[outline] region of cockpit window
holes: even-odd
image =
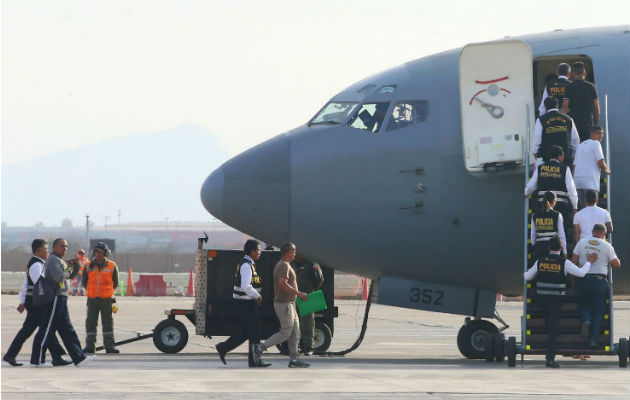
[[[359,103],[347,102],[330,102],[308,123],[308,127],[315,124],[342,124],[345,120],[357,107]]]
[[[361,107],[348,123],[352,128],[367,130],[373,133],[378,133],[387,114],[389,103],[364,103]]]
[[[388,86],[383,86],[378,89],[376,93],[379,94],[383,94],[394,93],[396,90],[397,85],[386,85]]]
[[[424,121],[427,119],[429,111],[428,102],[423,100],[416,101],[401,101],[397,102],[392,111],[392,114],[387,127],[387,131],[390,131],[410,126]]]

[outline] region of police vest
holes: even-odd
[[[106,262],[102,269],[99,269],[95,262],[91,262],[88,266],[86,271],[87,275],[87,298],[99,298],[106,299],[113,298],[114,294],[113,276],[115,269],[115,263],[107,259]]]
[[[556,110],[552,110],[541,116],[539,119],[542,126],[542,139],[539,154],[545,161],[549,161],[551,158],[551,154],[552,146],[557,145],[563,148],[566,160],[569,160],[571,155],[569,143],[573,124],[571,119],[566,115],[561,113]]]
[[[566,88],[572,83],[570,80],[562,78],[557,78],[553,84],[549,86],[547,90],[549,96],[555,97],[558,101],[558,106],[561,107],[564,98],[566,93]]]
[[[557,196],[557,202],[561,203],[570,204],[570,199],[568,196],[566,184],[566,175],[567,165],[559,163],[557,160],[552,160],[544,163],[538,167],[537,194],[537,198],[541,201],[546,191],[553,191]]]
[[[566,286],[565,265],[566,260],[558,254],[549,254],[549,255],[538,260],[536,279],[536,293],[538,297],[561,301],[563,296],[565,295]]]
[[[532,223],[535,229],[535,244],[544,243],[547,247],[547,242],[554,236],[558,235],[558,224],[559,212],[552,209],[548,211],[536,212],[532,217]]]
[[[254,300],[254,298],[250,296],[245,292],[241,286],[241,268],[243,264],[249,264],[251,267],[252,276],[250,282],[252,286],[258,293],[262,293],[262,282],[256,271],[255,267],[253,262],[245,258],[243,258],[239,263],[236,268],[236,272],[234,277],[233,290],[233,299],[250,300]]]
[[[34,286],[34,283],[29,275],[30,267],[34,264],[38,262],[43,263],[43,261],[37,257],[33,256],[27,264],[26,271],[27,284],[27,288],[25,296],[25,307],[30,308],[32,302],[32,298]]]

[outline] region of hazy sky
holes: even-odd
[[[422,56],[473,42],[564,28],[629,24],[630,14],[627,0],[594,2],[574,0],[565,3],[558,17],[550,16],[550,1],[364,1],[211,1],[47,1],[2,0],[2,166],[22,161],[50,152],[98,142],[109,137],[153,132],[189,122],[211,131],[231,155],[307,121],[330,97],[354,82],[385,69]]]

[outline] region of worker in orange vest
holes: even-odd
[[[107,258],[110,254],[109,249],[105,243],[100,242],[95,245],[93,255],[93,259],[88,265],[82,277],[82,284],[87,290],[86,346],[83,350],[84,353],[91,354],[95,353],[95,348],[97,331],[98,315],[101,314],[101,318],[103,333],[103,341],[107,354],[117,354],[121,351],[115,348],[113,319],[112,312],[114,292],[118,285],[119,270],[116,264]]]
[[[79,271],[76,277],[72,281],[72,285],[73,289],[72,294],[76,296],[83,296],[85,293],[85,289],[82,284],[82,276],[83,272],[89,261],[85,254],[85,249],[81,249],[77,252],[76,256],[78,259],[80,264]]]

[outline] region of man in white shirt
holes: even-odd
[[[34,332],[39,327],[42,317],[43,308],[32,306],[33,285],[40,279],[44,267],[44,263],[48,256],[48,242],[43,239],[36,239],[31,243],[33,256],[28,262],[26,275],[21,290],[18,295],[19,303],[17,309],[21,314],[26,308],[27,314],[22,327],[16,335],[3,359],[7,363],[12,366],[22,366],[15,359],[19,353],[23,344]],[[34,366],[42,367],[59,366],[67,365],[72,363],[63,359],[62,356],[65,352],[58,341],[55,334],[50,339],[48,346],[53,359],[52,364],[48,363],[35,364]]]
[[[592,237],[580,240],[574,250],[572,258],[573,263],[583,263],[588,259],[589,255],[596,254],[598,259],[591,263],[590,271],[584,278],[579,280],[577,285],[580,302],[579,306],[582,323],[581,334],[584,338],[588,336],[589,346],[596,347],[604,314],[606,309],[606,301],[609,297],[608,274],[608,263],[614,268],[620,268],[620,261],[616,254],[614,248],[605,240],[606,228],[603,224],[595,224],[592,231]]]
[[[610,174],[611,172],[604,159],[601,143],[604,134],[602,127],[598,125],[595,125],[590,128],[590,138],[582,142],[578,147],[575,155],[574,164],[574,180],[578,194],[578,209],[584,208],[584,198],[586,190],[594,190],[599,192],[600,188],[600,173]]]
[[[608,211],[597,206],[598,198],[597,192],[592,190],[587,190],[585,198],[586,207],[575,214],[573,222],[574,222],[574,231],[575,243],[582,239],[589,238],[591,237],[592,230],[595,224],[600,224],[605,225],[608,233],[612,233],[613,229],[611,217]]]

